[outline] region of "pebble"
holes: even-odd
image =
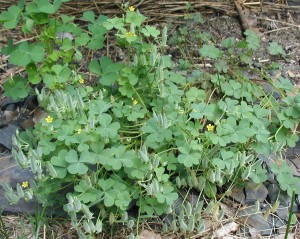
[[[254,205],[252,206],[250,206],[238,212],[237,217],[238,217],[238,221],[242,223],[250,226],[260,232],[261,236],[269,236],[272,234],[273,228],[270,222],[269,224],[269,221],[271,221],[271,216],[269,216],[268,221],[264,219],[263,213],[260,211],[256,211],[256,206]]]
[[[258,200],[259,202],[263,202],[266,200],[268,193],[268,189],[262,184],[258,186],[258,185],[253,182],[249,182],[246,187],[245,190],[246,194],[246,198],[245,203],[249,205],[253,205]]]
[[[0,130],[0,144],[1,144],[8,149],[11,149],[12,147],[12,137],[16,132],[16,131],[18,128],[19,127],[13,124],[9,124],[9,125],[1,129]]]

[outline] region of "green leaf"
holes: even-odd
[[[103,114],[98,117],[100,117],[99,120],[101,127],[97,128],[96,132],[102,137],[105,138],[115,138],[117,135],[118,137],[118,130],[120,129],[120,125],[119,122],[113,122],[112,124],[112,118],[110,115],[106,114]]]
[[[18,6],[14,5],[12,5],[5,11],[1,12],[0,17],[0,23],[3,23],[3,26],[7,29],[12,29],[16,28],[17,25],[19,21],[20,15],[22,11],[22,8]]]
[[[118,30],[120,30],[124,28],[124,23],[122,18],[121,18],[116,17],[109,19],[104,22],[103,25],[107,30],[110,30],[114,28]]]
[[[93,11],[84,11],[83,14],[84,15],[80,18],[83,20],[89,22],[94,22],[95,20],[95,15]]]
[[[10,63],[20,66],[25,66],[31,62],[41,62],[44,58],[44,49],[41,45],[37,44],[30,44],[29,46],[28,42],[22,42],[17,48],[16,50],[11,53],[10,59]]]
[[[204,90],[200,89],[197,89],[196,87],[192,87],[186,92],[186,96],[189,102],[195,102],[199,101],[202,102],[206,99],[206,95]]]
[[[99,75],[100,77],[99,81],[100,81],[101,84],[106,86],[110,86],[118,79],[119,75],[119,70],[124,66],[120,63],[113,63],[111,59],[105,56],[102,56],[99,61],[94,61],[96,60],[91,61],[89,65],[89,70],[94,73]]]
[[[228,64],[227,66],[227,61],[226,61],[222,59],[218,60],[215,64],[215,66],[218,72],[222,72],[227,73],[227,72],[229,68]]]
[[[128,23],[132,24],[134,26],[141,26],[141,25],[147,18],[141,14],[137,12],[127,12],[126,19],[125,17],[125,22]]]
[[[69,164],[69,166],[67,168],[68,172],[72,174],[80,174],[82,175],[87,173],[88,169],[88,167],[78,159],[78,155],[76,151],[72,149],[68,153],[65,157],[66,162],[70,163]]]
[[[22,99],[28,96],[29,93],[31,88],[28,85],[25,78],[23,78],[19,75],[14,77],[13,78],[6,81],[3,86],[4,90],[4,95],[11,97],[13,100]]]
[[[27,4],[26,7],[26,11],[30,13],[41,13],[54,14],[58,10],[60,6],[62,1],[58,0],[54,1],[53,4],[51,3],[47,0],[39,0]]]
[[[235,38],[231,37],[229,38],[223,39],[221,43],[222,47],[224,47],[228,48],[234,46],[236,42]]]
[[[268,50],[271,55],[280,55],[284,56],[285,54],[284,50],[283,50],[282,46],[281,46],[276,42],[271,42],[269,45]]]
[[[222,56],[223,54],[224,53],[213,45],[205,45],[207,44],[203,45],[201,49],[200,48],[200,52],[201,56],[206,57],[213,58],[211,59],[216,59]]]
[[[60,150],[57,156],[53,156],[50,161],[54,168],[57,174],[57,177],[60,178],[65,178],[67,174],[67,167],[68,165],[66,161],[65,162],[65,157],[66,157],[68,153],[67,150]]]
[[[259,49],[260,45],[260,38],[257,34],[257,33],[251,30],[247,29],[244,34],[246,35],[246,41],[248,45],[248,47],[254,50],[255,50]]]
[[[156,27],[150,26],[147,25],[146,27],[141,29],[141,33],[143,33],[146,37],[150,37],[151,36],[155,38],[160,34],[160,33],[159,29],[158,31]]]

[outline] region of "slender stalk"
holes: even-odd
[[[284,239],[288,239],[288,236],[289,232],[292,219],[294,205],[295,197],[295,189],[294,189],[292,194],[292,198],[290,208],[288,221],[285,234]]]

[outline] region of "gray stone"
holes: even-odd
[[[267,187],[268,191],[268,194],[270,201],[272,204],[277,201],[278,196],[280,191],[280,189],[278,184],[274,184],[270,183]]]
[[[272,219],[270,215],[268,218],[268,220],[265,220],[264,217],[263,213],[260,211],[256,211],[256,207],[254,205],[241,210],[237,215],[238,221],[239,221],[244,224],[248,225],[259,231],[262,236],[269,236],[272,234],[273,228],[271,223],[268,222],[273,220]]]
[[[231,191],[231,194],[229,196],[238,202],[242,204],[245,204],[245,200],[246,198],[244,193],[244,189],[242,187],[234,186]]]
[[[281,205],[288,207],[290,205],[291,201],[291,197],[285,192],[281,192],[278,199],[279,200]]]
[[[287,221],[289,216],[289,207],[288,207],[281,205],[280,205],[276,211],[277,216],[282,220]]]
[[[275,223],[275,227],[277,231],[277,233],[282,234],[284,234],[286,229],[286,225],[280,218],[278,219],[277,219]]]
[[[255,203],[258,199],[259,202],[264,202],[268,194],[268,191],[266,187],[262,184],[258,185],[253,182],[249,182],[246,187],[245,189],[246,195],[246,201],[245,199],[246,204],[250,205],[255,204]]]
[[[19,166],[11,155],[3,155],[0,159],[0,182],[3,183],[8,183],[13,189],[15,188],[17,183],[21,184],[25,181],[29,181],[33,178],[33,174],[29,171],[21,168]],[[2,186],[0,186],[0,211],[4,211],[16,213],[27,213],[31,214],[35,212],[35,208],[36,204],[34,201],[26,202],[22,200],[16,205],[10,205],[6,198],[5,197],[5,192]]]
[[[12,137],[15,133],[18,128],[16,125],[10,124],[7,127],[0,129],[0,144],[1,144],[5,147],[9,149],[13,148],[12,147]]]

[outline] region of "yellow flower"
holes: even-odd
[[[208,131],[213,131],[215,127],[214,125],[210,124],[209,124],[206,126]]]
[[[82,130],[81,128],[76,131],[78,132],[76,133],[81,134]]]
[[[53,122],[53,118],[52,117],[48,115],[45,120],[46,120],[47,123],[52,123]]]
[[[128,8],[130,12],[134,12],[135,11],[135,7],[131,6]]]
[[[25,181],[23,182],[22,183],[22,188],[27,188],[28,187],[28,183],[29,182]]]
[[[132,32],[127,32],[126,35],[126,37],[132,37],[136,36],[136,34]]]
[[[134,106],[135,105],[139,102],[138,101],[134,99],[132,102]]]
[[[79,81],[80,84],[84,84],[85,80],[82,78],[80,78]]]

